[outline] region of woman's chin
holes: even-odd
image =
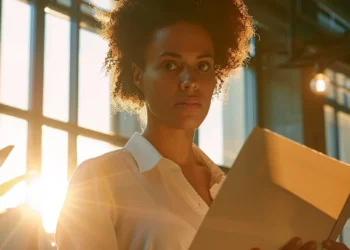
[[[200,126],[204,119],[200,119],[195,117],[187,117],[185,118],[181,117],[183,118],[174,119],[171,121],[169,125],[174,128],[182,130],[194,130],[198,128]]]

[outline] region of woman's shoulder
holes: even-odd
[[[126,149],[122,148],[101,155],[84,161],[75,169],[71,179],[71,181],[75,181],[79,182],[82,180],[86,181],[86,180],[99,178],[106,177],[111,177],[119,172],[123,171],[128,167],[129,159],[130,158]]]

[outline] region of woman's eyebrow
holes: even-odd
[[[172,52],[164,51],[166,52],[162,52],[158,57],[163,57],[167,56],[179,58],[183,58],[182,57],[180,54]],[[197,55],[197,59],[210,58],[212,58],[214,61],[214,56],[210,53],[206,53],[202,54],[198,56]]]

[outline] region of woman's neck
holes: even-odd
[[[148,123],[145,129],[142,134],[158,151],[161,155],[168,159],[173,161],[181,167],[190,166],[196,164],[196,159],[194,155],[192,147],[193,143],[194,132],[193,130],[189,131],[172,128],[165,125],[151,122],[152,123]]]

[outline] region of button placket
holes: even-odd
[[[174,163],[171,163],[177,166],[175,167],[178,168],[177,174],[179,175],[179,178],[186,188],[187,195],[186,195],[192,205],[192,206],[197,212],[202,210],[208,206],[203,200],[200,196],[188,181],[182,172],[180,167]]]

